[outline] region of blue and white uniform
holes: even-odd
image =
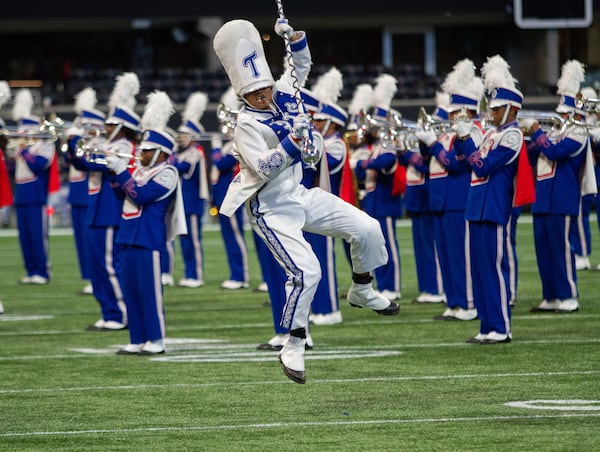
[[[581,176],[587,152],[591,152],[588,134],[584,128],[572,125],[559,136],[554,137],[555,143],[540,129],[532,135],[533,144],[529,150],[530,159],[536,163],[536,200],[532,207],[535,246],[538,268],[542,284],[543,299],[549,301],[574,299],[578,297],[577,279],[574,254],[569,239],[570,230],[578,215],[581,197]]]
[[[113,177],[116,182],[114,188],[120,197],[124,199],[119,230],[116,241],[122,248],[122,284],[128,312],[130,344],[142,344],[148,341],[159,341],[165,337],[165,324],[163,294],[163,287],[161,281],[160,253],[165,251],[166,243],[173,238],[167,236],[167,218],[169,212],[173,207],[179,181],[179,177],[176,167],[163,163],[151,168],[138,168],[131,176],[126,170]]]
[[[231,217],[226,216],[219,213],[218,217],[230,271],[229,280],[245,283],[249,282],[248,252],[244,234],[244,209],[240,207]],[[238,170],[238,163],[233,154],[233,141],[228,141],[220,147],[212,148],[211,153],[212,166],[211,173],[212,195],[212,203],[219,211],[230,183]]]
[[[208,176],[204,151],[202,147],[193,142],[187,148],[177,153],[173,165],[178,171],[180,175],[186,221],[188,234],[179,236],[182,251],[185,278],[204,282],[204,259],[202,241],[202,227],[206,204],[210,197],[208,185]]]
[[[472,168],[470,189],[468,193],[465,216],[469,224],[469,228],[471,267],[474,301],[480,321],[480,334],[486,336],[493,332],[511,338],[511,317],[510,300],[512,296],[510,289],[509,278],[510,273],[507,253],[508,241],[508,229],[514,197],[514,186],[518,157],[523,146],[523,135],[516,121],[503,125],[486,133],[480,146],[476,147],[473,139],[455,141],[456,152],[459,157],[464,155]]]
[[[16,210],[18,231],[24,264],[28,278],[35,276],[48,280],[50,276],[50,267],[48,255],[48,224],[47,203],[50,169],[55,153],[55,144],[50,141],[36,141],[31,145],[20,149],[15,158],[15,174],[14,205]]]

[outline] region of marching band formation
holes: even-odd
[[[47,284],[53,276],[48,255],[48,195],[59,188],[58,166],[67,166],[72,225],[84,293],[94,294],[101,316],[87,330],[129,330],[130,342],[119,354],[156,354],[165,352],[164,285],[172,284],[174,238],[179,237],[185,275],[176,285],[195,289],[204,285],[203,219],[208,208],[216,207],[230,274],[220,285],[224,290],[248,289],[250,280],[244,224],[250,224],[272,310],[275,336],[257,348],[277,351],[285,374],[295,382],[305,383],[304,350],[313,346],[309,324],[330,325],[342,322],[337,274],[341,258],[335,255],[335,239],[341,240],[353,282],[346,298],[351,306],[368,308],[382,315],[398,315],[402,289],[402,272],[396,225],[405,214],[411,219],[418,292],[414,302],[445,305],[435,320],[479,321],[479,330],[466,342],[484,344],[511,342],[511,309],[517,301],[518,268],[516,226],[523,207],[531,208],[533,234],[542,293],[534,312],[574,312],[580,309],[576,270],[591,268],[589,218],[593,202],[600,213],[597,191],[600,159],[600,124],[596,124],[600,101],[593,89],[584,86],[585,66],[577,60],[565,61],[556,87],[560,97],[555,112],[523,111],[524,98],[507,62],[500,55],[490,56],[478,71],[470,59],[459,60],[439,88],[434,113],[423,110],[412,122],[391,107],[398,86],[393,74],[381,73],[372,85],[358,84],[346,112],[339,104],[344,77],[335,67],[310,84],[311,58],[306,33],[294,30],[282,15],[274,29],[286,44],[286,70],[279,80],[273,80],[257,30],[251,22],[236,20],[225,23],[214,37],[214,49],[232,85],[223,95],[217,113],[221,130],[207,133],[200,121],[209,101],[205,93],[195,92],[188,99],[176,132],[167,125],[175,107],[164,91],[149,93],[142,118],[134,110],[141,84],[133,71],[118,76],[105,113],[96,108],[96,93],[91,86],[79,92],[75,100],[76,118],[71,125],[32,116],[33,100],[30,90],[20,89],[13,98],[13,129],[0,120],[0,206],[14,206],[25,271],[21,284]],[[0,81],[0,107],[12,99],[9,84]],[[9,176],[6,162],[14,163],[14,175]]]

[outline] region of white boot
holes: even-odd
[[[373,290],[372,283],[364,284],[360,284],[353,282],[347,294],[347,299],[351,306],[363,308],[364,307],[371,309],[380,314],[385,315],[394,315],[398,313],[400,309],[398,303],[389,300],[375,290]]]
[[[283,367],[284,374],[293,381],[300,384],[304,384],[306,380],[305,376],[304,355],[306,339],[300,338],[294,336],[290,336],[279,353],[279,359]]]

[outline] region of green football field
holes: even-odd
[[[294,384],[283,375],[275,352],[256,351],[256,346],[272,337],[274,328],[266,294],[252,291],[261,281],[250,233],[246,234],[251,252],[251,288],[234,291],[221,290],[218,284],[229,276],[220,233],[209,227],[204,236],[206,286],[195,289],[166,287],[167,353],[158,357],[115,355],[116,350],[128,342],[128,332],[88,332],[84,328],[99,318],[99,306],[93,297],[78,294],[82,287],[71,232],[55,230],[49,240],[54,277],[47,286],[22,286],[17,282],[24,274],[18,239],[4,230],[0,236],[0,295],[5,311],[0,317],[0,449],[4,451],[50,450],[229,451],[395,451],[481,451],[600,451],[600,271],[579,271],[580,311],[572,314],[531,314],[529,309],[541,302],[541,288],[537,272],[530,218],[524,215],[518,228],[519,284],[517,305],[513,312],[513,343],[471,346],[464,340],[478,332],[479,321],[464,322],[434,321],[432,317],[443,312],[444,306],[410,304],[417,294],[410,224],[404,220],[398,230],[403,269],[401,311],[396,317],[383,317],[364,309],[351,308],[342,297],[343,324],[311,328],[315,348],[306,354],[307,385]],[[349,267],[338,243],[338,273],[342,295],[349,288]],[[593,220],[593,264],[600,262],[600,236]],[[183,276],[179,245],[174,280]]]

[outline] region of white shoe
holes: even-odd
[[[315,325],[332,325],[342,323],[343,322],[341,311],[336,311],[326,314],[311,314],[308,319]]]
[[[394,301],[397,299],[401,298],[401,294],[398,292],[396,292],[388,290],[379,291],[381,292],[379,293],[384,297],[390,301]]]
[[[129,355],[133,354],[137,355],[141,351],[142,347],[145,344],[131,344],[131,343],[116,352],[118,353],[116,354],[123,355]]]
[[[537,307],[531,309],[530,312],[554,312],[558,310],[559,308],[559,302],[557,299],[548,301],[544,299]]]
[[[347,299],[350,305],[356,307],[365,307],[371,309],[380,314],[385,315],[396,315],[399,311],[399,305],[395,302],[389,300],[379,293],[373,290],[372,283],[364,284],[360,284],[353,282],[347,294]]]
[[[579,309],[579,305],[577,299],[571,298],[569,299],[561,300],[557,303],[559,303],[558,309],[557,307],[557,312],[565,312],[565,313],[578,311]]]
[[[126,324],[119,322],[110,320],[104,322],[104,326],[101,328],[108,330],[121,330],[126,328]]]
[[[306,339],[305,346],[305,350],[309,350],[313,348],[314,347],[314,343],[310,334],[311,333],[306,333]]]
[[[2,303],[0,300],[0,314],[3,314],[4,312],[4,308]]]
[[[162,274],[161,277],[161,282],[163,286],[173,286],[174,284],[174,280],[171,274]]]
[[[444,312],[440,315],[434,316],[434,320],[454,320],[455,318],[455,308],[446,308]]]
[[[458,307],[454,309],[454,318],[459,319],[457,320],[468,321],[473,320],[477,318],[477,310],[473,308],[474,309],[464,309],[460,307]]]
[[[226,280],[222,282],[220,287],[223,289],[234,290],[240,289],[243,288],[248,288],[249,286],[250,285],[246,282],[233,280]]]
[[[575,257],[575,266],[576,270],[584,270],[589,269],[591,268],[591,264],[589,258],[590,257],[584,257],[576,254]]]
[[[262,282],[257,286],[256,291],[261,292],[268,292],[268,287],[266,282]]]
[[[143,355],[147,355],[164,354],[165,352],[165,348],[163,339],[152,341],[147,341],[140,349],[139,354]]]
[[[474,336],[466,340],[467,343],[482,343],[487,337],[487,335],[485,334],[479,333]]]
[[[442,303],[446,301],[446,299],[445,294],[432,294],[427,292],[423,292],[416,298],[416,302],[419,303]]]
[[[26,276],[21,279],[21,284],[33,284],[40,285],[47,284],[48,282],[48,278],[46,278],[40,275],[32,275],[30,276]]]
[[[181,279],[178,283],[178,286],[182,287],[195,288],[200,287],[204,285],[204,281],[195,279],[187,278],[183,278],[185,279]]]
[[[93,287],[91,283],[88,283],[82,288],[81,293],[87,295],[93,295]]]
[[[293,381],[300,384],[304,384],[306,380],[305,375],[304,356],[306,341],[307,340],[292,336],[289,336],[283,347],[279,353],[279,359],[283,367],[284,374]]]
[[[511,342],[512,336],[510,333],[506,334],[504,334],[493,331],[489,333],[488,333],[485,338],[481,341],[482,344],[505,343]]]
[[[278,351],[282,349],[284,345],[287,340],[288,336],[287,334],[277,334],[267,342],[256,347],[259,350],[276,350]]]

